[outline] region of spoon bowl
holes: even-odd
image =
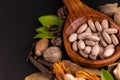
[[[76,63],[82,66],[94,68],[100,68],[108,65],[116,61],[120,58],[120,45],[118,45],[115,49],[115,53],[110,57],[103,59],[92,60],[88,59],[85,58],[80,55],[78,54],[80,53],[74,52],[71,48],[71,44],[68,40],[68,36],[73,33],[76,32],[77,28],[78,30],[78,27],[85,23],[90,19],[94,22],[97,21],[101,22],[103,19],[107,19],[108,20],[110,25],[113,25],[110,27],[113,27],[117,29],[118,29],[119,32],[118,32],[117,36],[120,41],[120,26],[113,20],[109,17],[99,12],[98,11],[91,8],[86,5],[79,0],[63,0],[63,1],[65,5],[68,9],[68,15],[64,28],[63,35],[64,43],[67,54],[71,59],[72,60]]]

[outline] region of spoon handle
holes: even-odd
[[[94,15],[92,14],[96,12],[96,11],[89,7],[79,0],[63,0],[64,5],[67,7],[69,14],[73,19],[75,19],[79,17],[82,17],[88,15]]]

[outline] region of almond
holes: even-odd
[[[118,39],[117,38],[113,33],[111,36],[112,41],[114,45],[118,45],[119,43]]]
[[[118,30],[115,28],[108,28],[103,30],[109,34],[114,34],[118,33]]]
[[[85,23],[79,27],[77,31],[78,35],[79,34],[85,31],[86,30],[88,25],[86,24],[88,23]]]
[[[110,37],[109,34],[104,31],[103,30],[102,35],[103,37],[108,44],[111,44],[112,42]]]
[[[109,28],[109,25],[108,20],[104,19],[105,20],[102,20],[101,24],[103,28],[104,29]]]
[[[102,27],[100,23],[97,21],[96,20],[95,25],[96,29],[100,32],[102,31]]]
[[[86,33],[82,33],[78,35],[78,39],[86,39],[87,34],[89,36],[90,36],[93,34],[91,33],[84,32]]]
[[[80,50],[85,48],[85,44],[83,40],[79,40],[78,43],[78,47]]]
[[[37,56],[41,56],[46,49],[48,48],[49,44],[49,40],[47,39],[40,39],[37,43],[35,47],[35,55]]]
[[[90,28],[93,32],[96,32],[96,29],[94,23],[93,24],[92,20],[89,19],[88,22],[88,24]]]
[[[78,37],[77,33],[72,33],[68,38],[69,43],[70,42],[73,42],[77,40],[77,35]]]
[[[73,51],[77,52],[78,50],[78,43],[79,42],[75,41],[72,43],[72,47]]]

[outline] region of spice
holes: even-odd
[[[43,56],[46,61],[53,63],[60,61],[62,57],[62,51],[60,50],[61,49],[55,46],[51,46],[53,47],[50,47],[44,51]]]
[[[44,66],[41,64],[31,56],[29,56],[29,59],[32,64],[40,71],[49,78],[50,78],[50,80],[52,79],[52,75],[49,70],[50,69],[48,69]]]
[[[68,11],[67,13],[67,8],[65,7],[60,7],[62,8],[58,9],[57,14],[61,19],[66,19],[67,17]]]

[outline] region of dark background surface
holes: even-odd
[[[37,20],[39,16],[49,14],[56,14],[58,8],[63,7],[62,0],[0,0],[0,80],[24,80],[24,77],[32,73],[37,72],[37,69],[31,64],[27,62],[26,61],[26,57],[33,41],[33,37],[36,33],[35,32],[36,27],[37,29],[39,23]],[[107,3],[119,2],[120,4],[120,0],[82,0],[83,2],[91,7],[96,9],[98,5],[101,5]]]

